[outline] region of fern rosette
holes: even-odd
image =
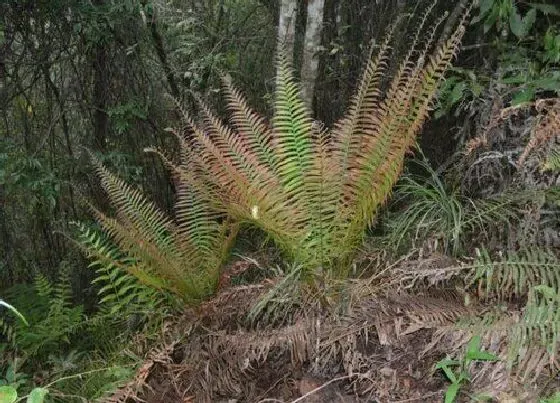
[[[385,202],[401,172],[405,155],[410,150],[428,115],[439,84],[457,51],[464,32],[468,11],[464,10],[463,18],[447,40],[435,41],[442,18],[425,30],[430,13],[430,8],[421,18],[410,50],[391,78],[389,63],[392,54],[390,33],[367,64],[356,93],[345,116],[330,130],[326,130],[312,120],[285,56],[278,52],[274,115],[270,124],[249,108],[241,94],[227,79],[224,86],[231,115],[231,125],[227,126],[203,105],[200,123],[185,115],[188,128],[186,133],[176,132],[186,156],[185,163],[175,167],[182,178],[206,198],[207,204],[243,223],[249,223],[269,234],[290,259],[303,265],[307,274],[325,273],[337,277],[347,276],[353,255],[361,244],[366,228],[372,224],[381,205]]]

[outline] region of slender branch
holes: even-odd
[[[349,379],[355,376],[356,375],[347,375],[345,376],[338,377],[332,379],[320,386],[306,393],[300,397],[290,402],[291,403],[296,403],[300,402],[304,400],[311,395],[325,388],[331,384],[332,384],[339,381]]]

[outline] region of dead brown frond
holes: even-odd
[[[125,403],[150,389],[148,379],[151,374],[155,370],[155,366],[160,365],[165,366],[172,363],[172,356],[178,341],[175,341],[152,350],[139,369],[137,370],[134,378],[121,387],[109,397],[101,400],[104,403]]]
[[[536,101],[533,106],[537,114],[536,122],[532,129],[529,141],[517,162],[518,167],[522,166],[531,152],[536,148],[554,138],[560,138],[560,99],[556,98],[550,99],[541,99]]]
[[[537,324],[544,323],[548,330],[538,340],[549,340],[554,336],[552,319],[544,322],[537,314],[546,304],[546,295],[541,292],[533,297],[532,309],[512,305],[508,309],[474,295],[468,304],[462,289],[469,284],[459,280],[472,270],[473,262],[458,262],[435,256],[427,258],[411,255],[382,271],[388,280],[378,278],[374,284],[364,279],[325,285],[324,296],[331,304],[317,304],[316,290],[309,286],[297,288],[296,304],[281,301],[297,282],[286,281],[281,277],[252,286],[224,288],[215,298],[185,313],[166,340],[184,340],[175,345],[171,364],[150,367],[152,375],[147,382],[153,390],[144,388],[140,398],[180,396],[194,401],[209,402],[223,399],[292,401],[317,389],[310,397],[335,399],[351,393],[351,398],[396,400],[427,395],[443,387],[433,373],[433,365],[445,355],[459,356],[474,335],[480,335],[484,349],[502,357],[497,363],[475,363],[470,373],[475,374],[470,387],[496,396],[521,390],[520,384],[532,384],[537,377],[551,374],[556,365],[549,352],[538,343],[534,345],[519,344],[512,332],[527,338],[538,331]],[[257,326],[246,318],[259,300],[275,313]],[[509,365],[512,345],[523,346],[516,352],[515,365]],[[422,385],[432,381],[430,389],[422,393]],[[327,382],[340,378],[332,388]],[[411,389],[417,390],[417,396],[404,391]],[[399,284],[399,292],[388,292]],[[328,297],[338,292],[337,298]]]

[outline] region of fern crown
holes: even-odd
[[[209,205],[241,222],[253,224],[268,233],[293,261],[301,262],[311,273],[321,268],[335,275],[344,275],[352,254],[360,245],[365,231],[388,196],[402,169],[405,154],[413,145],[428,115],[439,84],[458,50],[469,10],[465,10],[461,21],[449,38],[434,45],[441,19],[428,27],[430,8],[421,18],[410,50],[390,80],[391,33],[382,43],[376,55],[368,61],[356,93],[346,114],[329,131],[314,123],[293,78],[291,69],[281,49],[278,54],[274,114],[270,125],[249,107],[241,94],[228,80],[223,80],[232,121],[228,128],[203,104],[201,122],[195,122],[185,114],[189,135],[176,131],[187,159],[174,169],[204,197]],[[419,33],[426,31],[425,38]]]

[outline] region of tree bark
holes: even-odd
[[[295,33],[297,2],[296,0],[281,0],[280,5],[278,33],[279,42],[283,46],[287,59],[290,64],[293,64],[294,53]]]
[[[109,122],[107,112],[109,79],[107,45],[102,38],[96,46],[93,60],[94,78],[93,98],[94,110],[94,146],[96,150],[101,151],[105,150],[108,132]],[[104,0],[95,0],[94,4],[99,7],[104,6]]]
[[[446,21],[438,42],[437,47],[439,47],[444,44],[444,43],[451,35],[456,27],[456,26],[464,11],[468,4],[469,0],[459,0],[456,4]]]
[[[156,16],[153,8],[152,13],[147,16],[147,22],[156,53],[164,71],[170,90],[171,95],[177,100],[180,100],[180,92],[172,69],[167,59],[167,54],[164,47],[163,39],[158,29]]]
[[[325,1],[323,0],[308,0],[307,7],[307,16],[305,36],[303,50],[303,60],[301,70],[302,88],[304,100],[310,108],[313,108],[313,104],[315,85],[317,78],[319,61],[316,54],[321,44],[321,38]]]

